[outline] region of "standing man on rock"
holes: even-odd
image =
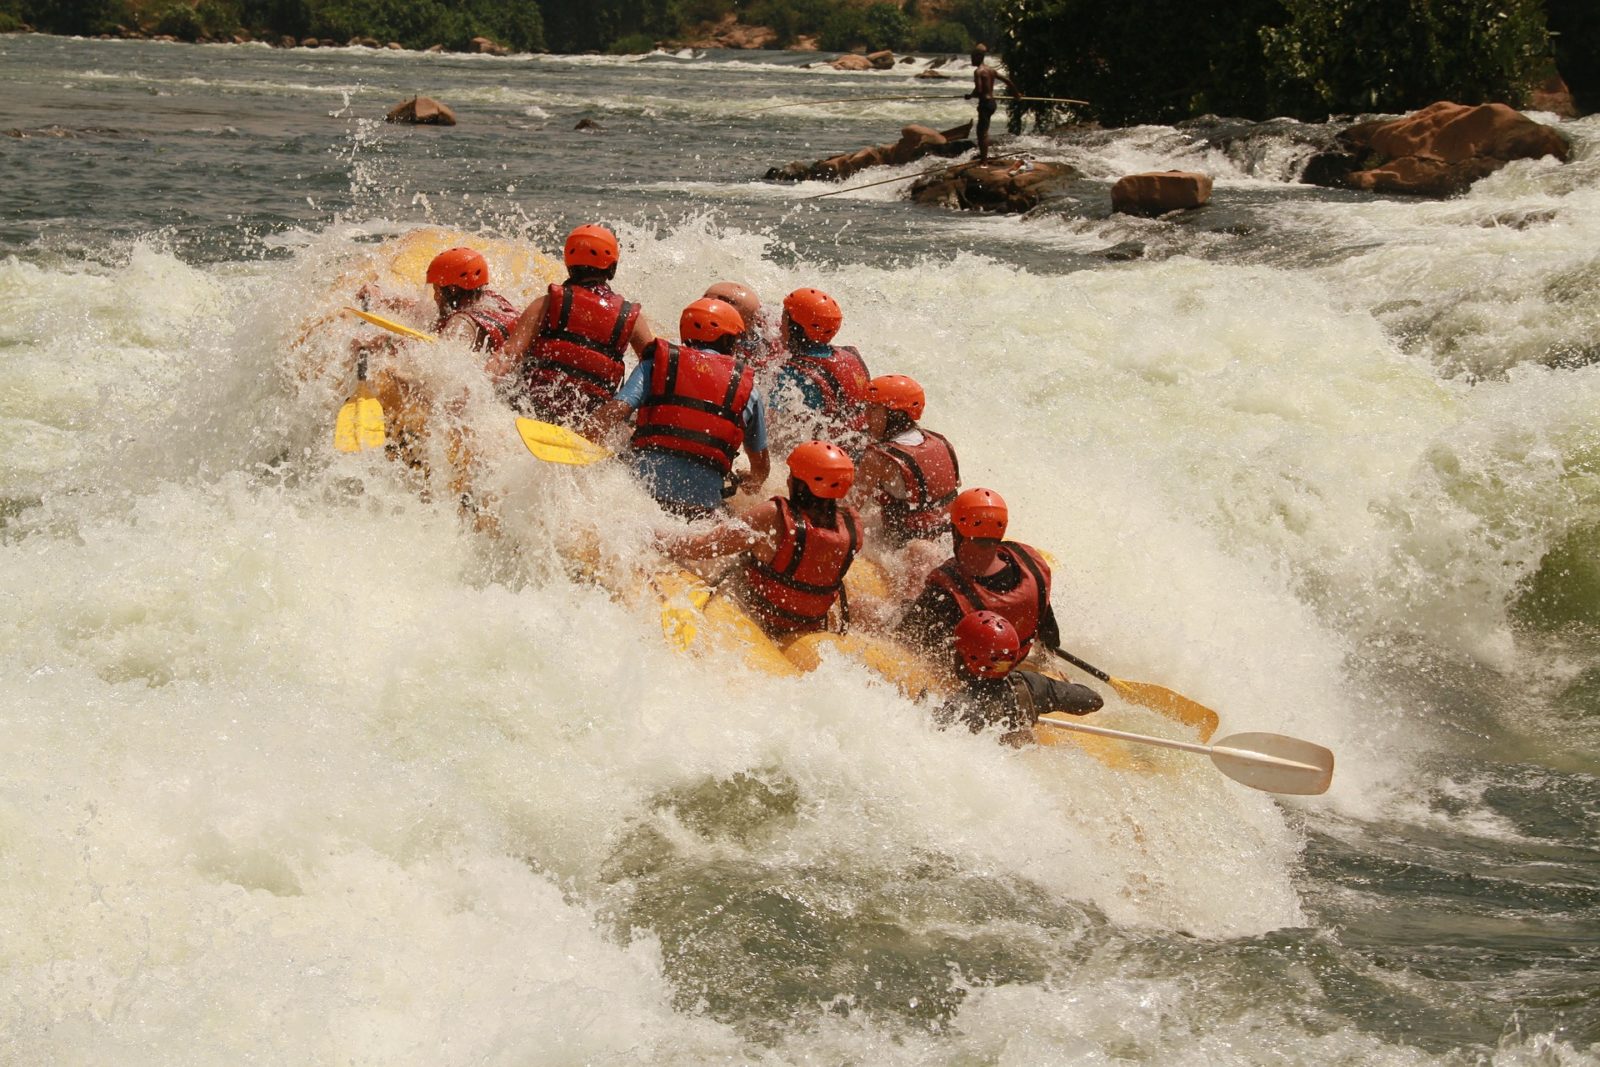
[[[990,122],[998,106],[994,93],[996,79],[1003,81],[1013,96],[1021,96],[1022,92],[1008,76],[985,65],[988,50],[985,44],[976,44],[970,56],[973,69],[974,89],[963,97],[977,99],[976,138],[979,150],[976,162],[986,162],[989,154],[989,132]]]

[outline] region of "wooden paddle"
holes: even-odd
[[[1221,721],[1216,712],[1169,689],[1152,683],[1118,679],[1061,649],[1051,649],[1061,658],[1111,686],[1118,695],[1129,702],[1148,707],[1195,729],[1204,740],[1209,740]]]
[[[516,423],[519,434],[524,444],[535,457],[548,462],[579,466],[588,465],[611,456],[610,450],[565,427],[518,416]]]
[[[1334,755],[1329,749],[1297,738],[1267,732],[1252,732],[1230,735],[1211,745],[1180,741],[1110,729],[1047,715],[1037,719],[1038,725],[1207,755],[1220,772],[1251,788],[1274,793],[1294,795],[1319,795],[1326,792],[1331,783],[1334,767]]]

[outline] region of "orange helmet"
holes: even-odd
[[[977,539],[985,538],[996,539],[1003,538],[1008,524],[1008,509],[1002,497],[995,491],[984,488],[972,488],[961,492],[950,505],[950,520],[956,532],[966,537]]]
[[[904,375],[887,375],[872,379],[868,385],[867,403],[880,405],[892,411],[902,412],[913,420],[921,419],[925,404],[925,392],[914,379]]]
[[[476,290],[489,282],[489,266],[483,255],[473,249],[465,247],[454,247],[441,252],[430,261],[426,274],[426,282],[431,285],[448,286],[468,290]]]
[[[613,232],[606,227],[594,224],[585,224],[577,227],[569,233],[564,246],[564,263],[570,269],[577,266],[589,267],[604,270],[614,266],[620,258],[619,244]]]
[[[981,678],[1001,678],[1009,674],[1019,658],[1020,640],[1014,626],[1003,616],[993,611],[981,610],[964,616],[954,629],[954,644],[957,655],[968,672]]]
[[[693,302],[684,309],[680,317],[680,338],[685,341],[714,342],[726,336],[737,336],[743,332],[745,324],[738,311],[730,304],[719,299],[702,298]]]
[[[844,497],[853,484],[855,471],[853,460],[838,446],[829,442],[813,440],[797,446],[787,458],[790,476],[804,483],[814,495],[827,499],[838,499]]]
[[[815,342],[826,343],[836,335],[842,324],[842,312],[836,302],[827,294],[815,288],[802,288],[789,293],[782,302],[785,312],[792,321],[799,326],[806,337]]]

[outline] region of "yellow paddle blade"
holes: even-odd
[[[342,406],[336,418],[334,437],[335,448],[342,452],[355,452],[384,446],[386,442],[383,407],[375,397],[358,394]]]
[[[1108,681],[1118,695],[1129,702],[1148,707],[1195,729],[1203,740],[1209,740],[1219,725],[1219,717],[1216,712],[1171,690],[1153,683],[1130,681],[1112,677]]]
[[[438,340],[434,335],[412,328],[366,311],[347,306],[342,309],[378,327],[409,338],[430,342]]]
[[[534,456],[544,461],[572,465],[587,465],[613,455],[609,450],[564,427],[519,416],[516,421],[518,431],[525,445]]]

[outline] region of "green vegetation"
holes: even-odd
[[[698,36],[727,16],[777,32],[773,47],[791,47],[805,36],[827,51],[965,52],[980,40],[1002,54],[1012,74],[1031,94],[1091,99],[1091,116],[1108,124],[1174,121],[1208,112],[1250,118],[1286,115],[1318,120],[1331,113],[1404,111],[1437,100],[1523,102],[1524,93],[1559,67],[1581,105],[1600,108],[1600,4],[1592,0],[1240,0],[1224,5],[1197,6],[1188,0],[890,0],[446,0],[0,0],[0,32],[28,25],[50,33],[98,34],[124,27],[191,40],[224,37],[243,31],[266,37],[369,38],[416,48],[468,49],[480,35],[517,51],[636,53]],[[1040,122],[1056,116],[1046,104],[1027,109]]]
[[[1334,112],[1405,111],[1443,98],[1470,104],[1494,100],[1516,103],[1552,64],[1544,0],[1239,0],[1231,5],[1202,9],[1174,0],[1150,0],[1127,6],[1104,5],[1098,0],[1006,0],[1001,6],[1003,48],[1011,74],[1032,94],[1091,99],[1094,116],[1107,123],[1168,122],[1207,112],[1253,118],[1286,115],[1319,120]]]

